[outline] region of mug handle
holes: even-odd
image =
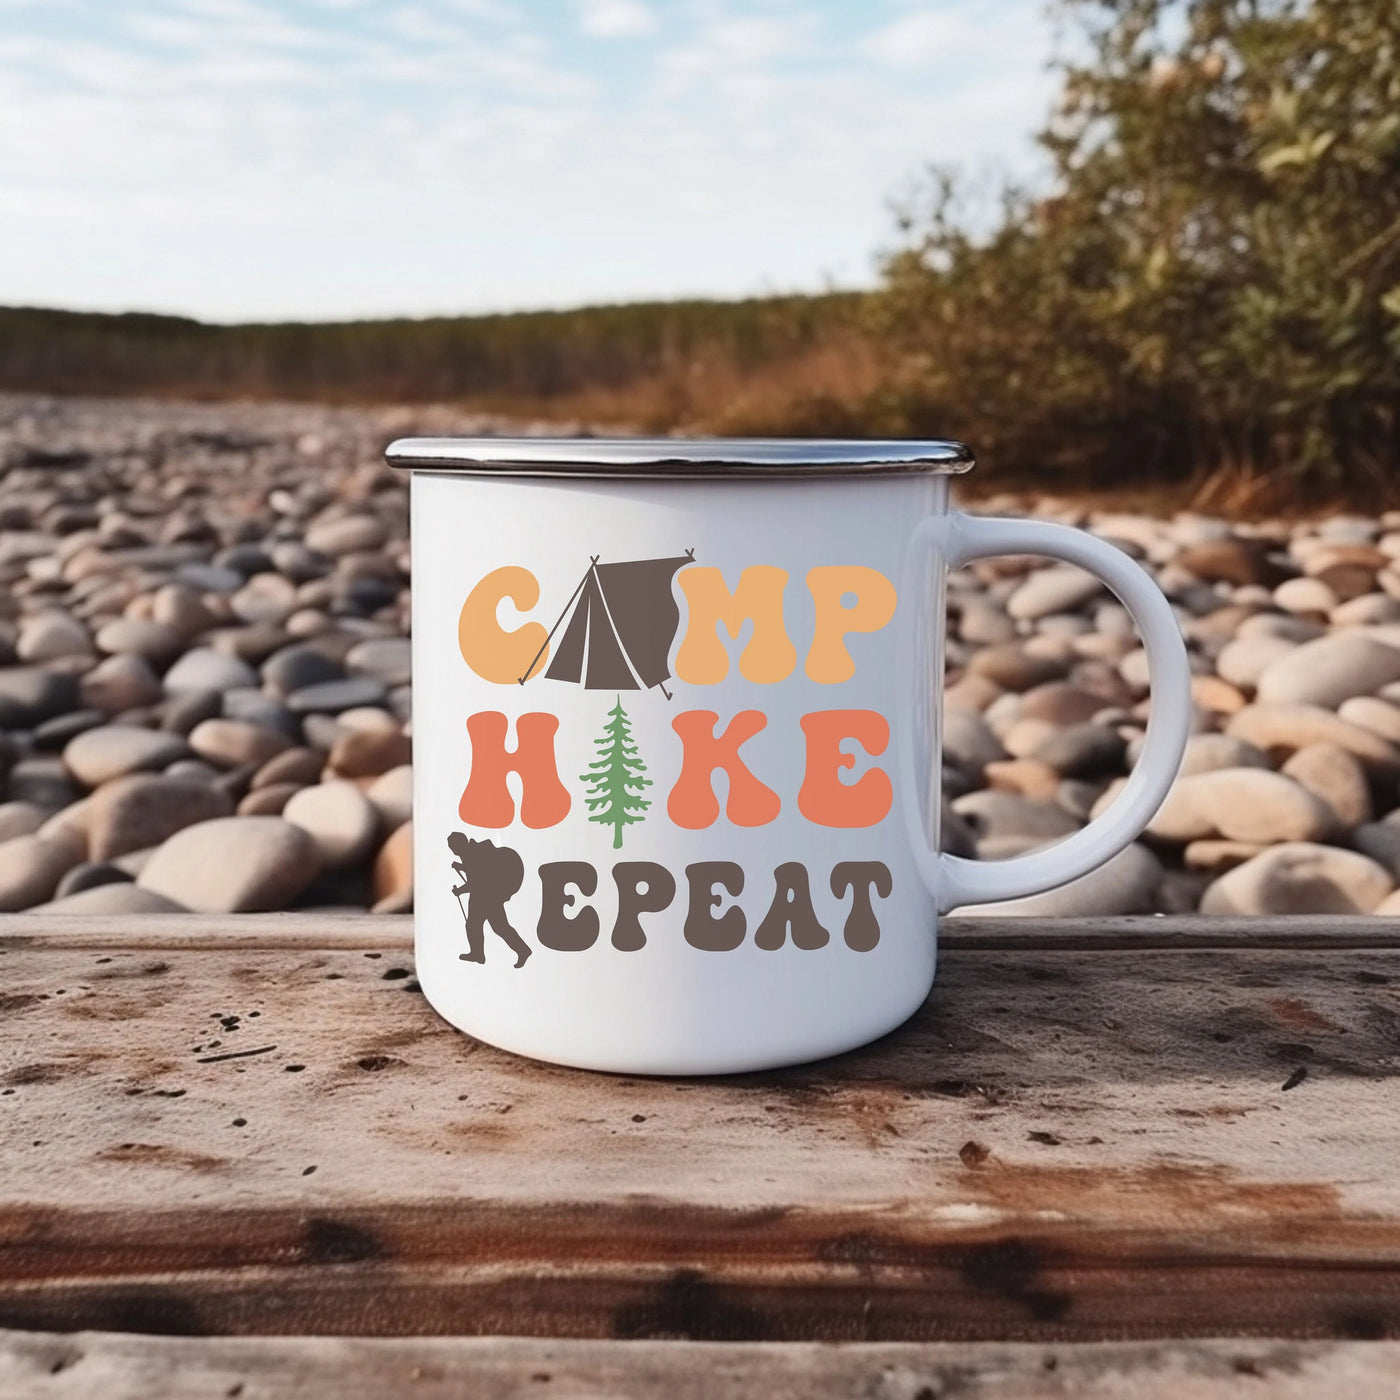
[[[1189,665],[1179,625],[1169,603],[1150,576],[1124,552],[1086,532],[1047,521],[979,517],[953,511],[926,520],[919,530],[931,544],[941,544],[948,571],[976,559],[1009,554],[1038,554],[1080,566],[1097,576],[1128,610],[1139,631],[1147,657],[1152,703],[1143,749],[1121,793],[1100,816],[1056,845],[1008,859],[984,862],[926,849],[920,851],[922,875],[943,912],[964,905],[1006,900],[1040,892],[1064,884],[1091,871],[1128,846],[1155,815],[1176,777],[1189,735],[1192,706]]]

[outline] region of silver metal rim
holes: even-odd
[[[973,468],[975,458],[967,446],[951,440],[863,440],[501,437],[497,438],[403,438],[390,443],[384,455],[391,467],[416,473],[634,479],[796,478],[917,474],[961,474]]]

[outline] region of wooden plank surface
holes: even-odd
[[[1038,951],[1159,950],[1251,948],[1290,949],[1353,948],[1394,948],[1400,945],[1400,918],[1338,915],[1260,918],[1141,915],[1110,918],[948,918],[942,922],[939,937],[941,951],[1029,949]],[[0,916],[0,947],[57,946],[225,950],[305,947],[413,950],[413,915],[270,913],[222,918],[192,914],[101,916],[25,913]]]
[[[1169,923],[1132,939],[1121,921],[1079,928],[1089,950],[1042,924],[1043,947],[972,920],[950,928],[935,994],[909,1025],[867,1050],[802,1069],[719,1080],[659,1081],[594,1075],[526,1062],[476,1043],[437,1020],[417,991],[402,922],[378,934],[336,919],[267,920],[263,928],[153,919],[116,931],[18,916],[0,926],[0,1326],[186,1333],[495,1334],[730,1340],[1077,1340],[1222,1334],[1338,1338],[1400,1336],[1400,939],[1369,921],[1297,931],[1221,921],[1217,947],[1175,947]]]
[[[1059,1345],[1013,1344],[726,1344],[551,1341],[527,1339],[365,1339],[359,1338],[157,1339],[98,1333],[60,1334],[0,1333],[0,1394],[49,1400],[314,1400],[397,1400],[406,1395],[418,1400],[539,1400],[543,1397],[693,1400],[1090,1400],[1376,1400],[1400,1394],[1400,1343],[1188,1342]]]

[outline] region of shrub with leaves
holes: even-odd
[[[1007,189],[995,231],[974,238],[950,177],[933,177],[925,206],[907,214],[908,244],[891,259],[879,314],[899,357],[898,373],[877,409],[887,429],[954,432],[977,443],[985,456],[1019,473],[1050,467],[1087,486],[1215,474],[1216,482],[1285,483],[1289,494],[1356,492],[1391,480],[1400,464],[1400,11],[1393,0],[1068,0],[1060,8],[1077,35],[1056,112],[1041,140],[1054,165],[1048,196]]]

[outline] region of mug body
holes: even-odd
[[[926,998],[935,970],[936,907],[915,853],[937,848],[940,768],[937,723],[943,655],[943,559],[915,542],[919,525],[948,509],[948,476],[932,473],[775,479],[638,479],[415,473],[412,477],[416,956],[419,981],[432,1006],[453,1025],[500,1048],[567,1065],[628,1073],[697,1074],[757,1071],[856,1048],[901,1024]]]

